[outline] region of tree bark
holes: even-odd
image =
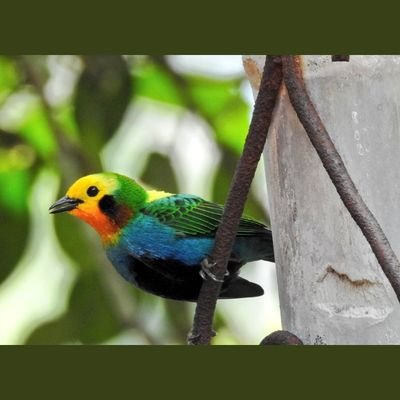
[[[277,105],[264,153],[272,226],[276,256],[278,281],[283,328],[297,335],[307,344],[381,344],[400,343],[400,307],[395,294],[364,237],[344,206],[310,142],[291,105],[284,87]],[[315,106],[362,197],[380,224],[396,254],[400,255],[400,217],[396,205],[400,198],[400,119],[400,56],[351,56],[350,62],[332,62],[330,56],[304,56],[303,70],[308,92]],[[255,92],[264,57],[244,57],[244,64]]]

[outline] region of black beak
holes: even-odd
[[[78,204],[83,203],[83,201],[79,199],[69,198],[71,197],[65,196],[55,202],[49,209],[50,213],[54,214],[57,213],[68,211],[75,209],[78,205]]]

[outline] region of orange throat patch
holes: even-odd
[[[105,215],[98,209],[93,210],[89,213],[79,208],[72,209],[69,213],[75,216],[92,226],[98,233],[102,239],[103,243],[108,243],[112,242],[116,240],[120,231],[120,228],[117,223]]]

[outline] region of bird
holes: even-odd
[[[210,257],[214,244],[215,234],[221,220],[224,207],[195,195],[187,194],[174,194],[163,191],[149,190],[129,177],[113,172],[103,172],[84,176],[73,183],[64,196],[50,206],[49,212],[53,214],[66,212],[82,220],[93,227],[100,237],[108,259],[122,277],[141,290],[167,299],[196,302],[204,279],[217,279],[212,272],[213,263]],[[264,294],[262,287],[239,276],[240,268],[248,262],[259,260],[274,261],[272,232],[266,225],[248,216],[242,215],[219,295],[219,299],[233,299],[260,296]]]

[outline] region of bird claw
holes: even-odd
[[[201,262],[200,264],[201,268],[199,273],[203,280],[207,280],[207,278],[210,278],[216,282],[223,283],[225,279],[218,279],[214,273],[212,272],[212,268],[213,268],[218,264],[214,261],[210,262],[210,257],[205,257]],[[230,275],[228,271],[227,270],[225,273],[225,277]]]

